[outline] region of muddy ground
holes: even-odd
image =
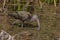
[[[55,8],[54,6],[45,6],[43,7],[43,11],[38,14],[40,20],[41,28],[39,31],[36,30],[38,28],[33,26],[33,23],[32,23],[32,26],[29,24],[28,25],[30,25],[30,26],[26,26],[27,27],[21,28],[21,27],[19,27],[18,25],[13,25],[10,23],[10,18],[8,16],[5,16],[0,14],[0,30],[2,30],[2,29],[9,33],[10,35],[14,35],[18,33],[21,33],[21,32],[27,32],[28,33],[29,32],[29,33],[32,33],[33,36],[32,35],[30,39],[28,38],[28,39],[25,38],[25,39],[22,40],[54,40],[55,37],[60,37],[60,7],[59,6]],[[19,40],[18,38],[17,40]],[[27,32],[27,31],[29,31]],[[3,13],[2,13],[3,14]],[[39,37],[38,37],[39,36]]]

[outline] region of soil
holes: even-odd
[[[4,30],[9,33],[10,35],[14,35],[18,33],[21,33],[21,32],[27,32],[28,35],[29,33],[33,33],[34,36],[32,36],[33,38],[31,38],[30,40],[54,40],[54,39],[57,36],[60,37],[60,7],[59,6],[55,8],[54,6],[44,6],[42,12],[40,12],[38,15],[40,20],[40,24],[41,24],[41,29],[38,31],[38,30],[36,30],[37,29],[37,27],[33,27],[33,26],[26,26],[27,27],[21,28],[20,26],[17,25],[13,25],[10,23],[10,18],[7,16],[6,15],[2,15],[0,14],[0,30]],[[29,39],[27,39],[26,38],[22,40],[29,40]],[[19,40],[18,38],[17,40]],[[33,22],[32,25],[33,25]],[[27,32],[27,31],[29,31]],[[28,32],[30,32],[28,33]],[[2,13],[3,14],[3,13]]]

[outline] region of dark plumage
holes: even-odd
[[[23,23],[24,21],[31,19],[31,14],[29,12],[26,12],[26,11],[20,11],[20,12],[16,12],[16,13],[8,13],[8,16],[14,17],[15,19],[18,19],[21,20]],[[24,15],[22,16],[22,15]],[[23,17],[24,16],[24,17]]]

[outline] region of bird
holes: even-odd
[[[17,11],[19,12],[12,13],[8,13],[8,16],[10,16],[16,19],[18,19],[14,22],[13,23],[13,24],[17,22],[18,20],[22,21],[22,29],[23,27],[23,23],[26,21],[30,22],[30,23],[34,21],[36,21],[38,25],[37,31],[38,30],[40,30],[40,22],[38,16],[35,14],[31,14],[30,12],[24,11]]]

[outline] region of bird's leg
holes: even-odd
[[[21,28],[23,28],[23,24],[22,22]]]
[[[13,25],[20,20],[17,20],[12,23],[12,28],[14,28]]]
[[[24,25],[24,21],[23,20],[21,27],[22,29]]]
[[[12,23],[13,25],[20,20],[16,20],[16,21]]]

